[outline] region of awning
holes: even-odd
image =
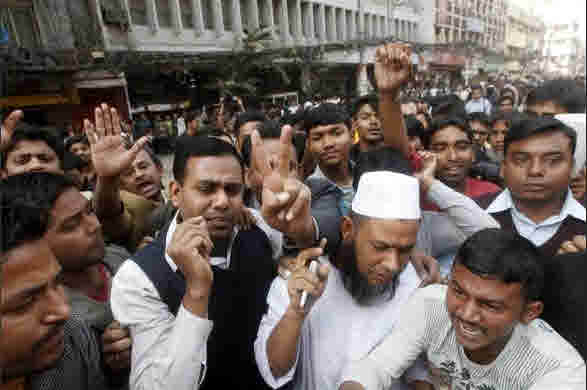
[[[0,98],[0,107],[25,107],[45,105],[51,105],[66,104],[70,103],[70,99],[64,96],[56,94],[51,94],[49,95],[18,96],[9,96]]]

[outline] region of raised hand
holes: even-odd
[[[1,127],[0,142],[0,151],[3,151],[9,142],[15,129],[24,116],[24,113],[20,110],[15,110],[8,115],[5,119]]]
[[[419,181],[422,189],[426,194],[429,189],[433,182],[434,182],[438,164],[438,160],[436,154],[429,152],[419,152],[422,162],[422,169],[414,175]]]
[[[411,80],[412,76],[412,66],[411,59],[412,51],[411,46],[405,44],[393,43],[379,47],[376,52],[375,61],[375,74],[378,91],[381,93],[389,93],[397,95],[405,84]]]
[[[577,253],[585,252],[587,250],[587,246],[586,235],[580,236],[575,236],[572,241],[568,241],[563,243],[557,254],[557,255],[561,255]]]
[[[292,176],[290,169],[293,130],[292,126],[284,126],[281,137],[279,156],[277,164],[270,164],[266,156],[262,141],[257,131],[252,136],[252,167],[264,178],[262,196],[262,214],[266,222],[275,229],[281,231],[300,245],[313,245],[314,225],[310,211],[311,201],[311,193],[308,187]]]
[[[100,177],[107,177],[111,178],[120,176],[126,170],[131,166],[137,155],[148,141],[147,137],[140,138],[130,149],[126,149],[122,132],[122,128],[120,119],[117,110],[104,104],[95,108],[95,120],[93,124],[88,119],[84,120],[84,130],[90,143],[93,165],[97,175]]]

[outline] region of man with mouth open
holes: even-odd
[[[103,390],[119,388],[110,384],[102,362],[100,341],[96,333],[83,323],[69,315],[71,310],[62,281],[62,268],[54,254],[46,237],[49,220],[39,224],[38,211],[33,207],[27,209],[10,207],[3,195],[0,199],[1,205],[1,248],[0,259],[2,278],[0,310],[2,334],[0,338],[0,389],[5,390]]]
[[[351,363],[343,372],[340,390],[387,390],[422,353],[427,357],[436,389],[522,390],[580,390],[586,387],[585,363],[577,351],[547,324],[537,319],[543,311],[542,297],[545,275],[539,252],[529,241],[513,233],[489,228],[472,236],[459,251],[448,286],[432,286],[418,291],[402,311],[398,323],[389,337],[366,357]]]

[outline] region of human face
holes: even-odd
[[[506,121],[496,121],[493,125],[490,131],[489,141],[493,149],[497,152],[503,154],[505,147],[505,139],[509,131],[509,127]]]
[[[350,131],[344,123],[321,126],[316,127],[310,130],[308,139],[310,152],[317,158],[320,166],[325,167],[337,167],[344,164],[348,164],[350,152],[352,145],[352,139]]]
[[[364,104],[356,115],[354,125],[357,130],[358,130],[361,141],[370,144],[378,144],[383,142],[383,134],[381,128],[381,122],[376,109],[369,104]]]
[[[353,225],[357,267],[362,277],[366,279],[371,286],[378,286],[390,284],[397,275],[401,273],[409,261],[410,254],[415,246],[419,229],[419,221],[387,220],[372,218],[360,218],[359,221],[345,220]],[[343,226],[343,238],[348,235]]]
[[[92,208],[91,203],[76,189],[72,188],[59,195],[52,209],[50,222],[46,237],[51,248],[64,270],[74,272],[83,270],[102,261],[105,255],[105,246],[101,226]]]
[[[473,89],[472,92],[472,99],[474,100],[478,100],[482,98],[482,91],[479,89]]]
[[[84,143],[76,143],[72,145],[71,146],[70,151],[74,154],[81,158],[84,162],[89,163],[91,162],[91,154],[90,149],[88,145]]]
[[[511,192],[514,199],[525,201],[537,201],[542,202],[559,201],[566,193],[569,188],[574,161],[570,140],[567,136],[559,132],[536,135],[527,139],[512,143],[509,148],[502,167],[502,173],[506,186]]]
[[[513,101],[508,99],[506,100],[504,100],[500,105],[500,110],[504,112],[513,112],[514,107],[513,106]]]
[[[42,172],[63,173],[58,157],[54,150],[43,141],[32,141],[24,140],[17,143],[15,148],[7,155],[5,170],[8,176],[31,172]]]
[[[470,173],[472,165],[474,161],[474,153],[471,141],[466,133],[461,129],[455,126],[449,126],[439,131],[435,132],[431,138],[430,149],[436,154],[438,158],[437,177],[444,183],[450,187],[463,191],[466,179]]]
[[[24,376],[50,368],[62,357],[64,349],[64,323],[69,318],[70,310],[60,279],[61,268],[45,239],[34,242],[27,243],[4,254],[1,269],[3,277],[0,304],[1,312],[2,336],[0,340],[0,363],[7,378],[14,378]]]
[[[162,200],[161,191],[161,183],[163,171],[162,167],[158,167],[151,158],[147,151],[141,150],[135,159],[130,168],[121,175],[121,187],[125,190],[153,201],[158,202]]]
[[[180,209],[184,220],[201,216],[207,221],[208,229],[212,240],[224,240],[229,239],[233,231],[237,213],[243,208],[243,193],[244,189],[242,168],[234,156],[216,156],[212,157],[193,157],[188,160],[186,168],[186,175],[182,184],[174,180],[171,185],[171,196],[174,206]]]
[[[522,285],[518,283],[511,283],[507,284],[497,279],[480,277],[474,274],[462,265],[456,262],[453,268],[447,292],[446,305],[458,342],[464,349],[469,359],[478,364],[489,364],[495,360],[508,342],[516,326],[520,323],[528,323],[540,315],[542,308],[541,302],[527,302]]]
[[[240,127],[238,141],[239,149],[242,153],[242,149],[244,142],[245,138],[252,135],[254,131],[259,129],[262,123],[259,121],[249,121],[251,122],[247,122]]]
[[[526,113],[530,115],[537,116],[553,117],[559,114],[566,113],[565,108],[559,105],[553,101],[545,101],[547,102],[542,102],[532,105],[527,106]]]
[[[469,124],[473,132],[474,141],[479,147],[484,147],[488,140],[489,134],[489,129],[482,123],[478,121],[471,121]]]

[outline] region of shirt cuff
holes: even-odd
[[[193,334],[198,342],[205,343],[213,327],[213,322],[207,319],[204,319],[195,315],[186,309],[182,303],[178,311],[175,323],[175,327],[187,333],[181,332],[179,334]]]

